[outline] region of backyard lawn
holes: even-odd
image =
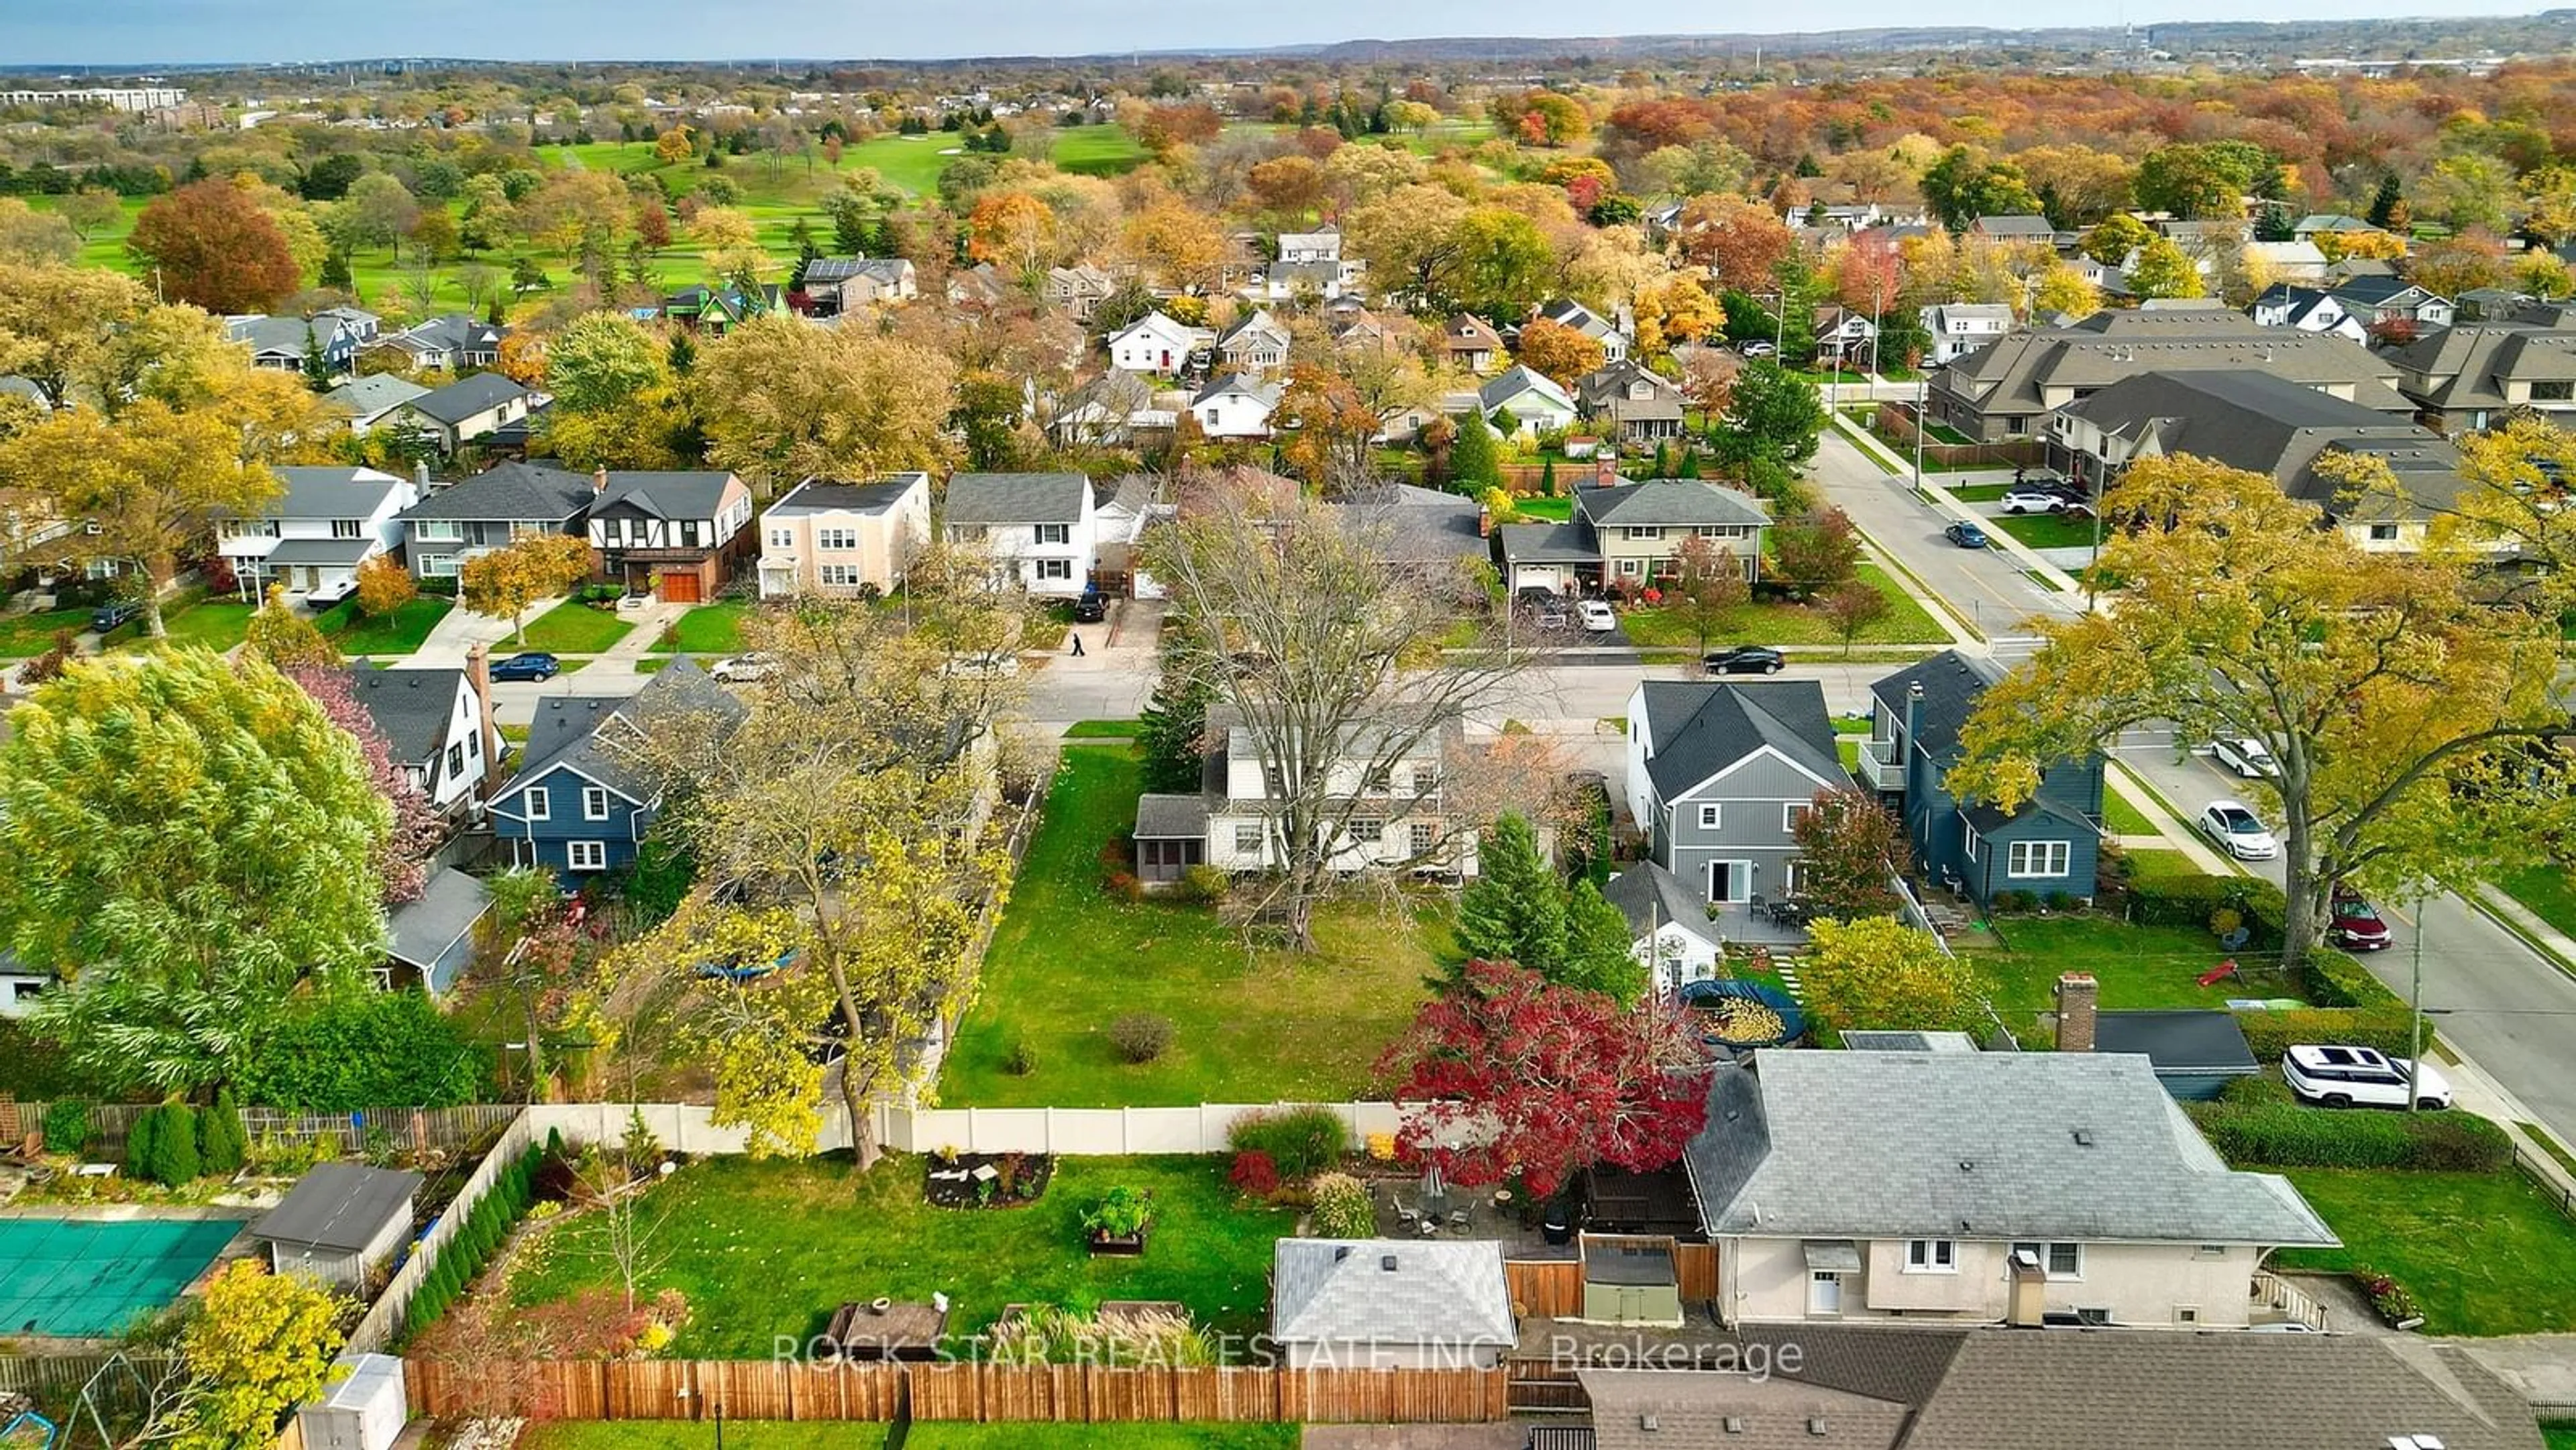
[[[2498,878],[2494,884],[2526,908],[2563,933],[2576,937],[2576,886],[2566,868],[2552,864],[2540,864]]]
[[[672,649],[689,654],[730,654],[739,652],[745,647],[741,631],[742,622],[757,606],[749,600],[731,600],[698,606],[679,617],[667,637],[655,641],[652,647],[657,653]]]
[[[567,599],[526,623],[524,645],[512,641],[509,648],[564,654],[595,654],[609,649],[634,629],[634,623],[609,610],[595,609],[577,600]]]
[[[345,601],[318,616],[315,623],[346,657],[412,654],[420,649],[430,631],[456,607],[453,599],[426,595],[407,601],[387,617],[366,616],[359,611],[354,600]]]
[[[1970,953],[1989,983],[1991,1000],[2007,1018],[2053,1010],[2053,987],[2061,972],[2090,972],[2100,981],[2100,1004],[2103,1009],[2221,1007],[2229,997],[2298,995],[2288,983],[2256,972],[2257,957],[2244,957],[2249,977],[2200,988],[2195,979],[2226,957],[2207,931],[2191,927],[2140,926],[2090,914],[2007,917],[1995,925],[2008,948]]]
[[[1013,1209],[941,1209],[924,1200],[924,1158],[890,1153],[865,1175],[854,1175],[846,1156],[794,1161],[719,1158],[688,1165],[648,1194],[644,1210],[662,1223],[653,1245],[666,1263],[643,1281],[651,1289],[676,1288],[687,1296],[691,1317],[669,1352],[671,1358],[767,1359],[775,1337],[820,1334],[838,1304],[884,1296],[916,1302],[944,1292],[952,1301],[948,1330],[959,1337],[985,1329],[1009,1303],[1064,1303],[1131,1298],[1179,1300],[1204,1324],[1246,1334],[1265,1327],[1273,1241],[1295,1229],[1294,1208],[1237,1208],[1224,1156],[1057,1158],[1051,1181],[1037,1204]],[[569,1217],[520,1257],[508,1289],[514,1305],[531,1306],[615,1282],[615,1269],[599,1254],[600,1217]],[[1093,1258],[1085,1247],[1081,1217],[1113,1185],[1149,1193],[1154,1221],[1142,1256]]]
[[[1160,899],[1126,901],[1103,890],[1102,847],[1133,824],[1142,768],[1132,751],[1112,744],[1068,747],[1048,805],[987,957],[979,994],[947,1059],[941,1100],[948,1105],[1175,1105],[1345,1099],[1366,1088],[1376,1054],[1410,1021],[1434,964],[1428,942],[1446,942],[1445,912],[1357,901],[1331,903],[1317,914],[1318,953],[1253,948],[1210,907]],[[1126,1013],[1159,1013],[1176,1027],[1169,1050],[1152,1063],[1131,1066],[1114,1054],[1105,1035],[1111,1021]],[[1034,1070],[1015,1076],[1004,1065],[1012,1044],[1022,1040],[1034,1054]]]
[[[2365,1267],[2389,1274],[2413,1293],[2426,1315],[2425,1334],[2495,1335],[2576,1331],[2576,1226],[2516,1170],[2487,1174],[2291,1168],[2286,1175],[2345,1243],[2343,1250],[2284,1250],[2275,1256],[2278,1267],[2332,1272]]]
[[[1565,522],[1570,520],[1573,501],[1570,497],[1531,496],[1515,499],[1513,506],[1514,512],[1522,517],[1519,521],[1550,521]]]
[[[0,659],[23,659],[43,654],[52,648],[55,634],[67,630],[77,634],[88,631],[91,611],[77,608],[57,610],[0,618]]]
[[[1733,611],[1729,619],[1711,634],[1710,646],[1740,642],[1780,645],[1839,645],[1839,635],[1820,613],[1806,606],[1782,602],[1747,605]],[[1855,636],[1855,645],[1948,643],[1950,637],[1928,612],[1875,564],[1861,564],[1858,579],[1876,589],[1888,602],[1889,611]],[[1698,648],[1698,631],[1661,608],[1635,608],[1622,612],[1621,625],[1632,642],[1643,648]]]

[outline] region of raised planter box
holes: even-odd
[[[1092,1256],[1141,1256],[1145,1250],[1150,1227],[1132,1235],[1112,1235],[1092,1230],[1087,1236],[1088,1249]]]

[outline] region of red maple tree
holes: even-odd
[[[334,665],[300,666],[286,671],[334,724],[358,743],[371,783],[392,807],[395,824],[374,852],[383,902],[390,907],[417,899],[425,888],[430,860],[447,832],[445,820],[403,766],[393,759],[389,742],[355,695],[347,668]]]
[[[1481,1186],[1517,1176],[1532,1195],[1551,1195],[1576,1171],[1600,1161],[1637,1173],[1660,1169],[1677,1160],[1703,1123],[1711,1060],[1696,1028],[1678,1008],[1659,999],[1631,1011],[1598,994],[1550,985],[1539,975],[1506,962],[1468,962],[1460,985],[1423,1007],[1409,1031],[1382,1056],[1378,1069],[1408,1109],[1397,1145],[1406,1162],[1434,1165],[1460,1186]]]
[[[143,209],[128,240],[129,250],[155,266],[157,281],[168,301],[191,303],[215,314],[267,312],[301,285],[302,276],[280,224],[247,193],[230,181],[210,179],[186,185],[153,200]]]

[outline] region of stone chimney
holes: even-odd
[[[414,473],[414,481],[417,494],[424,497],[433,489],[433,482],[430,467],[426,460],[416,461]]]
[[[484,765],[484,778],[476,793],[478,800],[499,782],[502,746],[495,717],[488,645],[477,641],[467,652],[465,670],[469,689],[475,698]]]
[[[1604,488],[1617,486],[1623,481],[1618,469],[1617,451],[1606,442],[1597,453],[1597,485]]]
[[[2090,973],[2070,972],[2061,975],[2055,987],[2057,1002],[2056,1049],[2061,1052],[2088,1053],[2094,1050],[2096,1037],[2098,986],[2096,978]]]
[[[595,495],[604,494],[605,490],[608,485],[608,471],[602,467],[595,470],[592,478],[592,482]]]

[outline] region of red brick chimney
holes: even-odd
[[[502,741],[498,733],[494,710],[488,646],[479,642],[470,647],[466,659],[467,686],[475,697],[484,766],[484,778],[475,793],[478,800],[500,781]]]
[[[1616,449],[1605,443],[1596,454],[1597,484],[1601,487],[1616,487],[1623,481],[1618,468],[1618,459]]]
[[[608,484],[608,472],[603,466],[594,471],[592,480],[595,495],[603,494]]]
[[[1480,538],[1490,537],[1493,525],[1493,518],[1489,508],[1480,505],[1478,520],[1478,533]]]
[[[2056,1049],[2061,1052],[2090,1052],[2094,1050],[2096,1037],[2098,986],[2096,978],[2090,973],[2071,972],[2060,975],[2055,989],[2057,1001]]]

